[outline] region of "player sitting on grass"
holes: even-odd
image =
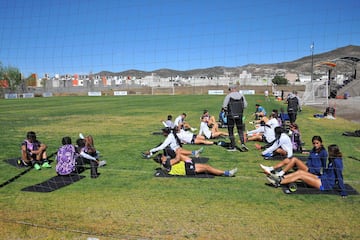
[[[340,193],[343,197],[347,196],[343,179],[343,169],[342,154],[338,146],[334,144],[328,146],[329,160],[328,166],[324,170],[323,175],[319,176],[303,170],[299,170],[289,174],[281,176],[272,173],[268,175],[267,180],[276,187],[282,184],[286,184],[293,183],[300,180],[304,182],[308,185],[312,187],[316,188],[322,191],[331,190],[338,188],[342,191]]]
[[[269,174],[273,173],[279,175],[277,176],[282,176],[295,167],[299,170],[303,170],[316,175],[320,176],[322,171],[326,168],[326,164],[328,156],[328,154],[322,143],[322,140],[320,136],[313,136],[312,141],[314,147],[313,147],[308,156],[306,164],[298,158],[294,157],[290,158],[286,158],[277,164],[270,167],[260,164],[260,166],[264,171],[265,174]],[[283,167],[285,167],[282,170],[278,171],[277,170]]]
[[[47,168],[51,168],[51,166],[48,161],[47,159],[47,155],[46,151],[47,147],[46,145],[37,140],[36,133],[32,131],[28,131],[27,134],[26,139],[22,142],[21,147],[21,160],[19,160],[18,165],[22,164],[26,166],[33,165],[36,170],[40,170],[42,168],[40,167]]]
[[[254,130],[248,131],[247,134],[248,136],[247,141],[257,141],[264,142],[268,144],[272,143],[275,139],[275,133],[274,129],[279,126],[279,123],[276,117],[276,113],[271,113],[270,118],[264,117],[263,116],[260,122],[260,126]]]
[[[205,139],[214,139],[220,137],[225,137],[230,135],[226,132],[219,131],[215,128],[211,128],[211,130],[208,125],[208,117],[204,116],[201,117],[201,122],[200,126],[199,135],[203,135],[207,138]]]
[[[275,155],[279,155],[284,156],[290,159],[293,155],[293,148],[292,143],[290,138],[284,131],[282,127],[276,127],[274,131],[275,131],[275,140],[270,147],[264,146],[267,147],[263,152],[262,150],[262,156],[265,158],[270,158],[274,156]],[[264,149],[262,148],[265,148],[258,144],[255,144],[255,147],[259,150]]]
[[[99,152],[95,149],[93,137],[90,135],[85,137],[80,132],[79,137],[80,137],[77,141],[76,151],[79,156],[80,160],[82,163],[82,165],[85,165],[85,163],[90,164],[91,168],[91,176],[92,178],[96,178],[101,174],[99,173],[98,172],[98,167],[100,167],[106,165],[106,161],[104,160],[99,160]]]

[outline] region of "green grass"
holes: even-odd
[[[154,169],[158,166],[152,161],[140,159],[140,152],[152,148],[163,140],[163,136],[150,134],[162,127],[160,121],[170,114],[175,117],[183,112],[188,114],[188,120],[193,126],[198,127],[200,114],[206,109],[216,116],[220,109],[224,96],[133,96],[111,97],[63,97],[5,100],[0,100],[0,130],[1,159],[19,156],[20,144],[29,130],[35,131],[41,141],[47,144],[51,153],[60,146],[61,138],[68,135],[75,141],[79,132],[93,135],[96,146],[108,163],[106,167],[100,169],[101,175],[98,179],[91,179],[87,170],[86,178],[74,184],[51,193],[41,193],[21,192],[22,188],[45,180],[55,175],[55,169],[33,170],[6,186],[0,189],[1,235],[5,239],[85,239],[92,236],[102,239],[359,239],[360,196],[350,196],[344,199],[334,195],[285,195],[281,190],[265,186],[265,176],[260,172],[259,163],[270,165],[274,162],[263,161],[253,143],[248,143],[250,151],[246,153],[228,152],[219,146],[206,146],[203,156],[210,158],[209,164],[222,169],[239,167],[239,172],[235,178],[217,177],[213,179],[173,178],[153,178]],[[340,118],[333,120],[311,118],[316,111],[309,107],[305,107],[298,117],[298,122],[307,148],[311,148],[311,136],[321,135],[325,145],[337,143],[344,154],[344,181],[360,191],[359,171],[360,163],[347,157],[360,155],[360,138],[342,137],[341,132],[359,129],[359,125]],[[263,102],[263,96],[247,96],[249,106],[246,112],[246,122],[251,121],[255,103],[260,102],[268,111],[285,106],[282,102]],[[0,161],[0,183],[23,171]],[[185,145],[186,149],[195,150],[197,146]]]

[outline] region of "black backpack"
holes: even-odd
[[[357,130],[353,133],[355,133],[355,136],[360,137],[360,130]]]
[[[242,96],[241,99],[236,99],[230,98],[228,105],[228,117],[237,118],[242,118],[243,114],[244,106],[244,101]]]
[[[294,98],[289,98],[288,101],[288,112],[296,112],[298,111],[298,107],[299,103],[297,97],[292,97]]]

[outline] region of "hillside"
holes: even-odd
[[[185,71],[181,71],[170,69],[160,69],[150,72],[138,70],[129,70],[115,73],[113,72],[103,71],[97,74],[104,75],[116,75],[129,76],[144,77],[153,74],[164,78],[168,77],[183,76],[181,77],[198,76],[203,76],[210,77],[215,76],[230,75],[238,76],[241,72],[245,70],[254,74],[260,75],[280,70],[284,72],[288,72],[310,74],[311,72],[311,66],[312,58],[311,55],[289,62],[269,64],[252,64],[236,67],[228,67],[218,66],[202,69],[194,69]],[[330,61],[339,58],[349,56],[360,58],[360,46],[349,45],[344,47],[338,48],[332,51],[313,55],[314,64],[324,61]]]

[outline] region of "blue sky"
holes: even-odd
[[[300,1],[284,0],[255,0],[249,1],[231,0],[210,0],[206,1],[192,0],[134,0],[130,1],[110,0],[13,0],[0,2],[0,60],[4,66],[15,66],[26,75],[34,72],[40,74],[81,74],[94,73],[104,70],[116,72],[132,69],[151,71],[163,68],[185,70],[217,66],[234,67],[254,63],[258,64],[291,61],[311,54],[310,45],[315,42],[314,55],[348,45],[360,45],[360,1],[356,0],[304,0]]]

